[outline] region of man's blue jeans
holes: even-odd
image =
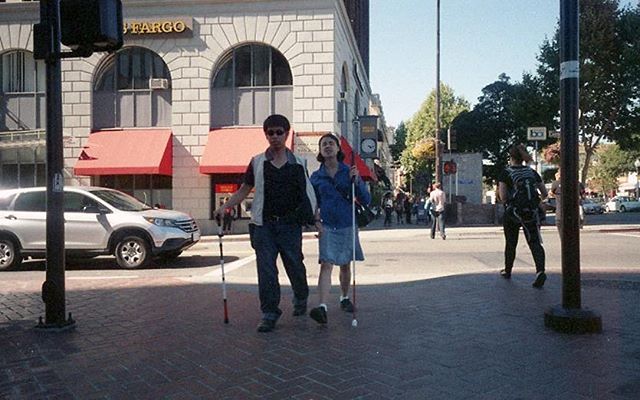
[[[445,212],[443,211],[432,211],[432,219],[431,234],[431,238],[435,238],[436,227],[436,223],[439,227],[440,234],[443,238],[445,235]]]
[[[309,293],[305,266],[303,262],[302,245],[302,229],[300,225],[294,223],[272,222],[264,222],[262,226],[251,224],[250,229],[251,244],[256,253],[260,303],[263,319],[277,320],[282,313],[279,307],[281,294],[276,261],[278,255],[280,255],[294,294],[293,306],[306,306]]]

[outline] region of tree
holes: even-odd
[[[618,188],[617,178],[631,171],[635,171],[635,167],[633,163],[636,158],[636,153],[621,149],[617,144],[608,144],[601,147],[601,151],[598,151],[597,162],[594,163],[589,180],[589,186],[594,189],[602,193],[607,193]]]
[[[390,147],[391,154],[394,161],[400,160],[401,155],[403,151],[406,147],[406,143],[407,129],[404,121],[401,121],[397,128],[395,129],[394,134],[394,143]]]
[[[545,100],[539,98],[538,83],[535,78],[525,74],[522,83],[511,84],[510,77],[502,73],[496,81],[484,87],[476,105],[472,111],[462,113],[454,120],[453,125],[457,132],[458,150],[467,151],[481,152],[484,159],[489,161],[484,168],[483,174],[487,183],[491,185],[496,181],[506,165],[508,160],[507,150],[511,145],[526,142],[527,126],[546,126],[550,121],[544,119],[548,114]]]
[[[422,104],[418,112],[415,113],[407,125],[406,147],[403,151],[400,159],[403,169],[412,176],[423,175],[430,167],[433,163],[434,153],[434,142],[436,128],[435,113],[436,102],[434,89],[428,96]],[[460,113],[469,109],[469,103],[461,97],[455,96],[453,89],[445,84],[441,84],[440,95],[441,111],[440,115],[441,123],[441,127],[445,131],[450,125],[454,118]]]
[[[625,148],[639,147],[640,131],[640,58],[640,7],[619,10],[619,0],[581,0],[579,20],[580,28],[580,107],[581,113],[579,138],[584,150],[585,159],[582,169],[583,184],[587,176],[593,154],[604,139],[615,141]],[[557,105],[553,116],[557,119],[559,100],[559,29],[552,41],[546,40],[542,45],[538,60],[539,98]]]

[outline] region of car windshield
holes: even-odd
[[[121,192],[113,190],[93,190],[90,192],[112,206],[123,211],[139,211],[148,210],[152,208],[133,197]]]

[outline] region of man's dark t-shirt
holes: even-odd
[[[288,162],[279,168],[276,168],[269,160],[265,160],[263,169],[264,179],[264,201],[263,218],[267,220],[274,217],[299,220],[300,208],[306,204],[306,179],[304,167],[297,163]],[[243,182],[248,185],[255,186],[255,178],[253,168],[250,162],[245,173]]]

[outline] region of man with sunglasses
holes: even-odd
[[[291,125],[285,116],[275,114],[268,117],[263,124],[263,130],[269,145],[265,152],[253,157],[246,170],[241,187],[215,213],[216,218],[222,217],[226,208],[234,208],[244,200],[254,187],[255,192],[251,210],[251,221],[249,227],[251,244],[255,251],[257,264],[259,291],[262,319],[257,328],[258,332],[271,332],[282,312],[279,307],[280,297],[280,289],[276,259],[280,255],[294,294],[293,303],[293,316],[302,316],[306,314],[308,296],[309,292],[302,252],[302,226],[315,224],[316,199],[314,190],[309,180],[305,160],[287,149],[286,144]]]

